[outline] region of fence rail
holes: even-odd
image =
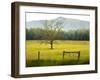
[[[80,51],[63,51],[63,57],[62,55],[64,61],[64,58],[65,54],[78,54],[78,62],[80,58]]]
[[[77,54],[78,55],[77,58],[78,62],[80,58],[80,51],[63,51],[62,57],[63,61],[64,59],[65,54]],[[38,60],[40,60],[40,55],[41,57],[40,53],[41,55],[40,51],[38,51],[38,55],[36,56],[38,56]]]

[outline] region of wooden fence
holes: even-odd
[[[63,51],[63,57],[62,55],[64,61],[64,58],[65,54],[77,54],[78,55],[77,59],[79,62],[80,56],[80,51]]]
[[[63,61],[64,59],[65,54],[77,54],[78,55],[77,58],[78,62],[80,58],[80,51],[63,51],[62,57]],[[40,60],[40,55],[41,57],[40,52],[40,51],[38,51],[38,60]]]

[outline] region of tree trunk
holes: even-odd
[[[53,41],[52,40],[50,41],[51,49],[53,49]]]

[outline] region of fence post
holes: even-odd
[[[64,50],[63,52],[63,57],[62,55],[64,61]]]
[[[78,53],[78,62],[80,58],[80,50]]]
[[[40,51],[38,51],[38,60],[40,60]]]

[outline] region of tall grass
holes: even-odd
[[[65,65],[74,65],[85,64],[89,64],[89,41],[74,41],[60,40],[56,40],[54,44],[54,49],[51,50],[50,47],[50,45],[46,43],[41,43],[41,41],[37,40],[39,41],[33,40],[27,40],[26,43],[26,67],[42,66],[50,66]],[[61,57],[63,57],[62,53],[63,55],[63,51],[80,51],[80,58],[78,62],[77,57],[78,55],[76,54],[65,54],[64,59]],[[38,51],[40,51],[40,58],[38,61]]]

